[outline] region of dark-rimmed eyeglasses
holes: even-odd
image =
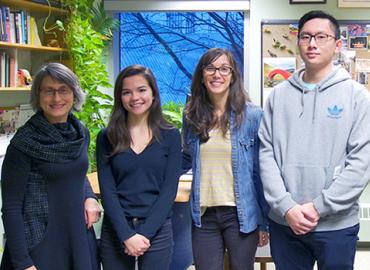
[[[336,37],[335,36],[323,33],[312,34],[306,33],[301,33],[298,38],[298,43],[302,45],[306,45],[310,43],[313,37],[317,45],[324,45],[329,39],[330,38],[336,39]]]
[[[64,97],[69,96],[74,92],[70,89],[71,88],[63,87],[58,89],[50,88],[40,89],[41,96],[42,95],[47,97],[51,97],[56,95],[57,92],[59,96],[63,96]]]
[[[209,75],[213,75],[217,72],[215,71],[219,71],[220,75],[225,76],[226,76],[230,75],[233,69],[231,67],[227,66],[222,66],[218,68],[215,67],[211,65],[204,67],[204,72]]]

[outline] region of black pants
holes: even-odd
[[[247,234],[240,232],[239,224],[237,214],[236,207],[220,206],[222,207],[209,207],[201,218],[202,227],[200,228],[193,226],[192,233],[193,257],[194,255],[195,266],[197,270],[223,270],[224,256],[226,248],[229,255],[230,267],[231,270],[254,270],[254,260],[258,242],[258,234],[257,230]]]
[[[137,261],[140,270],[168,270],[173,250],[173,241],[172,224],[170,219],[168,219],[154,237],[150,241],[151,246],[143,255],[138,257],[138,258],[125,254],[121,244],[119,242],[110,226],[104,224],[102,228],[101,239],[101,244],[100,248],[101,252],[101,257],[104,270],[134,270],[136,261]]]

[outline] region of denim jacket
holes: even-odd
[[[262,110],[258,107],[248,102],[245,107],[245,114],[240,128],[236,127],[235,114],[231,113],[230,119],[232,152],[232,169],[234,181],[234,188],[238,218],[241,232],[246,233],[252,232],[258,227],[260,230],[267,231],[267,215],[269,208],[264,198],[262,185],[259,173],[259,141],[257,133],[262,115]],[[200,190],[200,143],[199,138],[191,129],[187,127],[186,121],[183,121],[183,155],[182,168],[184,172],[191,168],[193,173],[192,189],[190,198],[191,212],[194,226],[201,227]]]

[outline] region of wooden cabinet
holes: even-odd
[[[7,41],[2,35],[2,41],[0,41],[0,54],[6,53],[8,58],[13,57],[16,69],[12,70],[12,75],[20,69],[25,69],[33,76],[44,63],[51,62],[64,62],[67,57],[67,52],[66,48],[45,46],[51,34],[57,35],[53,30],[51,33],[44,33],[43,28],[44,21],[47,19],[47,27],[55,23],[55,18],[63,20],[69,11],[66,10],[32,2],[28,0],[0,0],[0,6],[5,7],[9,7],[8,11],[11,13],[22,12],[33,18],[35,24],[32,23],[34,30],[30,30],[31,24],[27,27],[30,32],[36,31],[40,39],[41,44],[38,42],[33,43],[29,42],[27,44],[14,42],[11,42],[9,36]],[[15,80],[10,87],[10,78],[8,74],[8,84],[1,84],[0,89],[0,107],[3,106],[17,105],[23,103],[28,103],[30,86],[25,86],[19,82],[17,74],[15,74]],[[61,40],[59,31],[57,40]],[[3,17],[2,23],[5,19],[4,14],[0,13]],[[0,12],[3,12],[3,7]],[[1,33],[5,31],[0,31]]]

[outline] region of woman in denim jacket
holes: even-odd
[[[259,175],[258,152],[259,143],[257,133],[262,113],[261,109],[251,104],[247,95],[242,86],[239,70],[231,53],[224,49],[214,48],[207,51],[201,58],[196,68],[192,81],[190,101],[186,104],[183,128],[183,140],[184,144],[183,171],[193,168],[193,179],[191,197],[191,210],[193,222],[192,235],[192,241],[195,266],[197,270],[222,270],[225,250],[227,250],[230,260],[230,270],[253,269],[254,259],[257,247],[268,244],[268,237],[266,219],[267,205],[263,196],[262,186]]]

